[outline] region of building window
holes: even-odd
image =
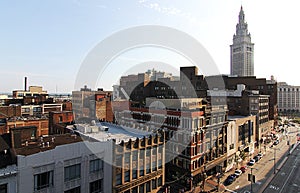
[[[206,150],[210,150],[211,146],[210,142],[207,142],[206,145]]]
[[[118,167],[122,167],[123,163],[122,165],[122,156],[121,155],[117,155],[116,158],[116,166]]]
[[[132,172],[132,178],[135,179],[137,178],[137,169],[133,169]]]
[[[138,193],[138,187],[134,187],[136,188],[133,188],[131,193]]]
[[[152,190],[156,189],[157,187],[156,179],[152,179]]]
[[[98,193],[102,192],[103,187],[102,182],[103,184],[103,180],[102,179],[98,179],[100,180],[97,180],[93,182],[90,183],[90,193]]]
[[[161,169],[162,167],[162,158],[159,158],[158,161],[158,169]]]
[[[40,190],[48,187],[53,186],[53,171],[47,171],[49,172],[45,172],[40,174],[34,175],[34,190],[37,191],[35,190]],[[0,192],[2,193],[1,190]]]
[[[80,193],[80,186],[77,187],[66,191],[63,193]]]
[[[144,193],[144,184],[143,184],[139,186],[139,191],[140,193]]]
[[[78,164],[70,166],[64,168],[64,180],[65,182],[68,181],[75,179],[80,178],[81,168],[81,164]]]
[[[149,192],[151,191],[150,186],[150,182],[149,180],[146,184],[146,191]]]
[[[122,182],[122,174],[120,173],[116,175],[116,185],[120,185]]]
[[[162,186],[162,177],[159,177],[158,180],[158,186]]]
[[[143,176],[144,176],[144,165],[141,165],[140,168],[140,174],[138,175]]]
[[[125,153],[125,163],[130,163],[130,153]]]
[[[125,172],[125,176],[124,180],[125,182],[129,182],[130,180],[130,170],[128,170]]]
[[[99,171],[103,169],[103,160],[101,159],[94,159],[96,160],[91,160],[90,163],[90,173],[96,172]]]
[[[147,174],[151,172],[151,164],[150,159],[148,159],[146,165],[146,172]]]
[[[7,184],[3,184],[1,185],[0,186],[0,193],[7,193],[8,192],[7,189]]]

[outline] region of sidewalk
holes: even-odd
[[[204,189],[201,189],[200,186],[195,187],[193,190],[187,191],[184,193],[195,193],[208,192],[206,193],[213,192],[217,192],[218,188],[218,184],[217,182],[212,179],[214,178],[210,178],[206,180],[205,184]],[[220,182],[219,188],[219,192],[224,192],[226,190],[225,186],[221,183]]]

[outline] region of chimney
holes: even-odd
[[[25,77],[24,80],[24,91],[27,91],[27,77]]]

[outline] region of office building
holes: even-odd
[[[231,64],[230,69],[230,74],[236,76],[254,76],[254,43],[251,42],[251,35],[248,31],[248,25],[245,20],[245,16],[242,6],[239,13],[239,20],[237,25],[236,26],[236,32],[233,36],[233,43],[230,47],[230,52],[231,56],[230,60]]]

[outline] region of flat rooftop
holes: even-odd
[[[146,137],[152,135],[153,133],[148,131],[144,131],[136,129],[118,125],[113,124],[105,122],[100,122],[102,123],[96,123],[96,125],[95,126],[91,126],[86,124],[78,124],[77,126],[77,130],[74,131],[78,132],[81,135],[83,135],[94,139],[98,141],[106,141],[115,140],[117,144],[121,143],[122,139],[125,142],[129,141],[130,139],[135,140],[138,138],[140,139],[146,136]],[[106,129],[107,131],[104,130]]]
[[[35,154],[41,152],[47,151],[53,149],[58,146],[61,145],[69,144],[74,143],[81,142],[82,140],[80,136],[77,136],[73,134],[68,134],[70,133],[66,134],[54,135],[44,137],[40,137],[35,140],[30,141],[29,140],[27,144],[25,143],[23,143],[21,147],[17,148],[15,148],[15,151],[17,155],[21,155],[25,156]]]

